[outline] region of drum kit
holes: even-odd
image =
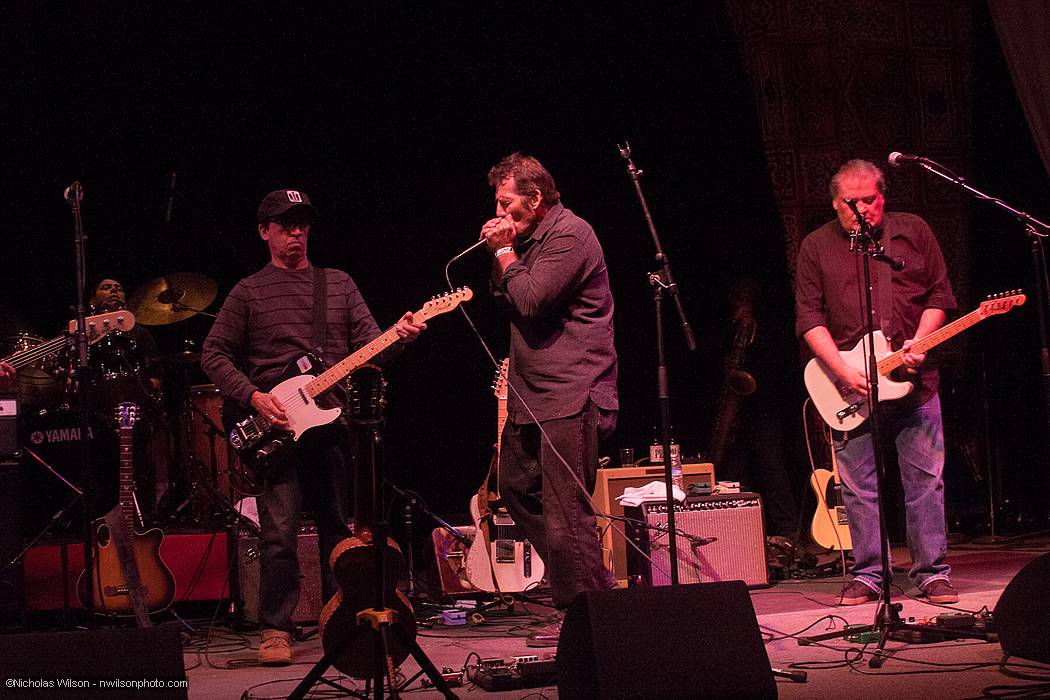
[[[129,402],[140,406],[146,419],[136,427],[136,466],[143,465],[135,477],[139,507],[155,521],[197,526],[213,526],[215,519],[228,517],[232,504],[247,494],[236,492],[237,479],[230,479],[230,471],[240,469],[240,463],[227,443],[220,422],[221,400],[215,385],[200,383],[199,355],[188,342],[182,351],[163,354],[150,353],[154,344],[151,334],[140,326],[162,326],[179,323],[196,315],[215,316],[205,311],[217,296],[217,283],[203,274],[175,273],[155,279],[134,292],[126,303],[110,301],[90,310],[92,315],[126,309],[134,315],[134,327],[126,331],[111,331],[89,346],[89,373],[85,373],[93,449],[92,468],[102,488],[107,488],[106,472],[116,472],[117,460],[105,436],[115,431],[112,417],[117,406]],[[78,425],[74,376],[75,349],[67,342],[58,352],[19,367],[17,387],[23,415],[23,444],[31,455],[74,484],[80,477],[76,443],[80,432],[69,428]],[[28,517],[24,524],[27,533],[70,499],[57,480],[40,476],[38,471],[30,483],[42,483],[38,499],[39,518]],[[44,339],[24,332],[7,338],[5,357],[44,346]]]

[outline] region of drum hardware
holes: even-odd
[[[216,315],[204,311],[217,297],[217,285],[215,281],[204,275],[197,273],[173,273],[153,280],[138,290],[129,298],[128,305],[134,312],[139,323],[146,325],[164,325],[184,320],[198,314],[212,317]]]

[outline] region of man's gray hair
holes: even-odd
[[[829,189],[833,201],[838,195],[842,180],[849,176],[866,175],[873,175],[876,179],[876,187],[881,194],[885,194],[886,186],[884,173],[880,168],[870,161],[859,159],[852,159],[843,164],[831,179]]]

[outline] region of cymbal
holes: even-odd
[[[128,299],[128,306],[135,316],[136,322],[143,325],[164,325],[180,321],[202,312],[213,302],[217,294],[217,283],[205,275],[197,273],[173,273],[153,280],[138,290]]]

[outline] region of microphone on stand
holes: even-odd
[[[897,167],[904,163],[927,163],[932,162],[928,159],[921,156],[910,154],[905,154],[895,151],[890,153],[887,160],[890,165]]]
[[[78,203],[83,200],[83,189],[79,181],[75,181],[69,186],[64,189],[63,196],[66,201],[72,203],[75,195],[76,200]]]

